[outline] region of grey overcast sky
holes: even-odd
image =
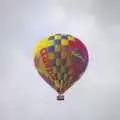
[[[0,120],[81,120],[120,120],[120,51],[120,0],[0,0]],[[44,38],[47,35],[54,33],[58,33],[60,32],[65,33],[69,33],[78,37],[85,43],[88,48],[89,52],[90,59],[87,71],[85,73],[81,79],[71,88],[65,93],[65,101],[61,102],[56,101],[56,92],[52,89],[40,78],[35,69],[33,63],[33,50],[37,42]]]

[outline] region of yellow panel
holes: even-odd
[[[56,45],[55,48],[55,53],[56,51],[60,52],[61,48],[61,46],[60,45]]]
[[[49,40],[51,41],[47,41],[47,45],[50,46],[54,46],[54,40]]]
[[[47,43],[48,39],[46,38],[42,41],[38,42],[36,47],[34,51],[34,55],[35,57],[38,53],[39,55],[39,53],[42,48],[46,48],[47,47]]]
[[[56,65],[59,66],[60,64],[60,59],[56,59]]]
[[[71,41],[75,40],[75,37],[71,36],[70,36],[69,35],[68,40],[73,40]]]
[[[68,40],[62,39],[61,42],[62,45],[68,45]]]
[[[67,52],[62,52],[61,55],[62,60],[63,58],[67,57]]]
[[[61,39],[61,36],[59,35],[55,35],[55,39]]]
[[[54,53],[50,53],[49,52],[48,57],[50,60],[54,60],[55,58],[55,54]]]
[[[58,80],[56,80],[54,81],[55,87],[56,88],[60,88],[60,85]]]

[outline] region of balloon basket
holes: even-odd
[[[60,101],[64,100],[64,95],[60,94],[57,96],[57,100]]]

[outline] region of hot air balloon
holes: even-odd
[[[53,34],[45,38],[37,44],[37,45],[34,52],[34,58],[33,58],[36,69],[39,74],[50,86],[56,90],[58,94],[57,99],[58,100],[64,100],[64,96],[63,93],[69,88],[78,80],[80,79],[82,75],[85,71],[88,64],[88,52],[84,44],[77,38],[71,35],[67,34]]]

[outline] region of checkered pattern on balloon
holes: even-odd
[[[66,34],[53,34],[37,44],[37,46],[35,50],[34,57],[35,67],[36,67],[38,72],[47,83],[52,87],[59,93],[62,94],[76,82],[81,76],[85,70],[87,66],[88,62],[88,57],[87,50],[83,43],[77,38],[73,36]]]

